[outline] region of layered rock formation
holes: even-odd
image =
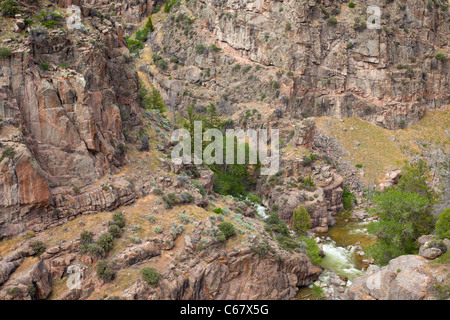
[[[405,255],[394,259],[389,262],[388,266],[380,268],[374,266],[370,267],[367,274],[361,277],[356,278],[346,292],[348,299],[362,300],[424,300],[433,299],[433,285],[442,283],[445,279],[441,273],[432,272],[433,270],[425,258],[412,255]]]
[[[322,115],[341,117],[359,117],[390,129],[405,127],[418,121],[427,109],[440,107],[449,103],[449,86],[448,63],[445,59],[449,37],[448,13],[437,4],[429,6],[423,1],[380,2],[361,1],[353,8],[349,8],[348,3],[340,1],[224,1],[191,1],[172,12],[152,36],[149,43],[153,51],[164,58],[176,58],[179,63],[149,67],[148,71],[153,84],[161,91],[171,107],[180,110],[195,101],[199,104],[213,102],[223,105],[229,103],[235,109],[256,108],[261,112],[280,108],[292,116],[302,117]],[[366,20],[371,15],[366,12],[368,5],[378,5],[381,12],[380,29],[368,29]]]
[[[12,57],[0,59],[1,73],[0,115],[3,119],[0,124],[3,156],[1,162],[0,196],[1,202],[0,237],[17,233],[28,224],[52,220],[54,213],[64,212],[68,205],[77,214],[87,210],[78,208],[89,203],[97,209],[110,207],[109,200],[97,201],[94,195],[84,196],[92,200],[81,201],[77,206],[69,205],[55,195],[76,196],[84,191],[83,187],[106,175],[119,172],[119,167],[126,163],[124,139],[133,140],[133,136],[124,136],[124,132],[133,130],[142,123],[137,96],[137,80],[133,65],[126,62],[124,56],[127,52],[121,27],[108,19],[101,19],[93,15],[93,10],[86,10],[84,21],[92,30],[53,31],[42,29],[28,29],[30,37],[13,52]],[[119,194],[113,202],[121,199]]]

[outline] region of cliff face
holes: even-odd
[[[226,101],[234,107],[256,105],[263,109],[280,108],[292,116],[314,116],[359,117],[390,129],[405,127],[417,122],[427,109],[438,108],[449,103],[449,85],[448,62],[440,61],[435,57],[435,53],[448,53],[449,32],[448,13],[437,4],[429,7],[424,1],[405,1],[385,3],[385,1],[360,1],[351,9],[345,1],[233,1],[191,1],[172,13],[171,19],[166,19],[149,42],[154,52],[165,58],[178,58],[179,65],[162,68],[149,68],[154,85],[161,88],[173,108],[181,109],[195,100],[199,103],[216,102],[220,105],[226,105]],[[365,12],[368,5],[378,5],[381,10],[381,26],[379,30],[368,29],[365,20],[371,15]],[[200,86],[185,85],[186,82]]]
[[[0,183],[1,214],[0,225],[1,235],[13,234],[24,227],[21,223],[36,219],[35,223],[50,217],[61,210],[54,196],[62,194],[75,195],[83,192],[83,187],[92,183],[106,174],[117,173],[119,167],[126,163],[124,148],[125,138],[133,142],[133,136],[124,136],[123,131],[129,131],[142,123],[137,96],[137,78],[133,65],[125,61],[127,49],[123,39],[122,27],[106,19],[101,19],[93,15],[93,11],[85,10],[87,15],[83,20],[90,30],[78,31],[31,29],[21,43],[11,45],[15,50],[9,58],[0,59],[0,105],[2,150],[11,150],[7,157],[3,156],[0,165],[2,176]],[[13,228],[10,223],[16,224]]]

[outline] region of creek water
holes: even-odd
[[[376,239],[367,233],[367,227],[370,221],[347,221],[341,218],[336,218],[336,224],[328,229],[327,233],[316,234],[321,240],[323,251],[325,255],[322,260],[322,265],[325,270],[319,279],[325,283],[329,277],[330,271],[335,273],[340,276],[348,279],[348,286],[353,279],[364,274],[364,269],[367,265],[363,263],[365,256],[360,254],[370,245],[374,243]],[[263,220],[268,217],[265,206],[259,204],[255,204],[256,215]],[[296,296],[297,299],[305,296],[309,296],[312,292],[312,286],[300,288]]]
[[[347,287],[353,279],[364,274],[364,269],[367,265],[363,263],[365,256],[358,254],[377,240],[367,232],[367,227],[370,222],[366,221],[347,221],[338,218],[335,226],[330,227],[327,233],[317,234],[321,239],[323,251],[325,255],[322,260],[322,265],[325,269],[319,279],[323,282],[328,282],[330,275],[330,271],[335,273],[340,276],[348,279]],[[313,290],[312,286],[300,288],[296,295],[295,299],[303,299],[312,295]]]
[[[364,273],[363,268],[366,266],[363,262],[364,256],[358,254],[375,241],[375,238],[367,233],[367,227],[370,222],[366,221],[351,222],[346,222],[342,220],[338,220],[335,226],[329,228],[329,232],[319,235],[322,237],[332,239],[323,243],[323,249],[325,256],[321,262],[324,268],[332,271],[341,276],[348,278],[350,281]]]

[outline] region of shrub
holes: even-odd
[[[186,224],[190,223],[190,221],[189,217],[185,214],[179,214],[179,219],[180,217],[181,222]]]
[[[220,242],[225,242],[227,240],[224,233],[221,231],[219,231],[216,235],[216,240]]]
[[[218,52],[222,50],[223,49],[219,47],[214,44],[211,44],[210,47],[211,50],[215,52]]]
[[[310,217],[306,209],[301,205],[296,209],[294,210],[293,215],[293,230],[299,234],[306,234],[307,230],[311,227]]]
[[[159,279],[159,274],[157,270],[155,268],[151,267],[146,267],[144,268],[143,268],[141,272],[142,272],[143,279],[149,284],[156,287],[158,283]]]
[[[30,243],[30,246],[33,250],[35,255],[39,256],[43,253],[45,252],[46,248],[45,244],[41,241],[37,240]]]
[[[152,32],[154,31],[154,26],[153,26],[151,17],[150,15],[145,25],[145,28]]]
[[[19,7],[17,2],[13,0],[6,0],[2,2],[1,1],[0,5],[2,12],[3,15],[6,16],[13,17],[20,12]]]
[[[41,64],[42,69],[45,71],[49,69],[50,65],[47,63],[45,62]]]
[[[205,46],[202,44],[198,44],[195,46],[195,50],[197,54],[203,54],[205,50]]]
[[[127,46],[128,48],[130,53],[136,53],[140,50],[143,49],[143,45],[141,41],[129,38],[129,37],[126,38]]]
[[[371,222],[368,226],[368,232],[373,235],[377,236],[377,242],[366,250],[373,259],[377,265],[386,265],[390,260],[402,255],[415,253],[418,247],[416,239],[424,234],[429,234],[434,226],[432,216],[430,212],[430,200],[427,198],[416,193],[410,193],[402,192],[396,189],[391,189],[385,193],[373,198],[373,202],[376,206],[379,218],[378,223]]]
[[[2,58],[6,58],[11,56],[12,54],[11,50],[9,48],[5,47],[0,47],[0,57]]]
[[[443,239],[447,238],[450,239],[450,208],[447,208],[443,213],[439,215],[438,220],[435,227],[436,234],[439,238]]]
[[[215,208],[213,211],[218,214],[223,214],[223,212],[222,208]]]
[[[111,225],[108,230],[108,234],[109,232],[113,237],[114,238],[119,238],[121,236],[122,232],[121,228],[117,225]]]
[[[270,251],[271,247],[267,244],[258,243],[257,245],[252,248],[253,252],[257,254],[262,258],[264,258]]]
[[[27,232],[25,236],[25,239],[30,239],[34,237],[35,237],[35,236],[34,232]]]
[[[353,206],[353,204],[357,205],[357,201],[355,195],[350,191],[349,190],[347,186],[344,186],[344,188],[342,196],[343,209],[347,211],[351,210]]]
[[[80,235],[80,242],[82,245],[89,244],[93,242],[93,238],[94,234],[93,232],[86,231],[82,231]]]
[[[125,225],[125,218],[123,214],[120,212],[118,211],[113,214],[113,220],[116,225],[120,228],[123,228]]]
[[[162,229],[160,226],[156,226],[155,228],[155,232],[159,234],[162,233],[163,230]]]
[[[313,238],[300,238],[299,240],[306,245],[306,249],[308,257],[310,258],[311,262],[318,266],[322,264],[322,259],[320,255],[320,250],[316,242]]]
[[[352,2],[350,2],[348,6],[350,7],[348,8],[354,8],[355,6],[356,5]]]
[[[114,271],[106,260],[101,260],[97,262],[96,270],[97,276],[106,282],[108,282],[114,279],[115,273]]]
[[[293,250],[297,250],[299,247],[298,243],[289,235],[280,235],[275,237],[275,240],[279,243],[280,247],[287,251],[292,252]]]
[[[254,194],[250,193],[247,196],[247,197],[250,201],[254,203],[261,204],[261,198],[258,196]]]
[[[153,190],[153,194],[158,195],[163,195],[163,193],[162,189],[158,188],[156,188]]]
[[[327,22],[328,25],[333,26],[337,25],[337,21],[338,22],[336,18],[334,17],[332,17],[328,19]]]
[[[226,239],[236,234],[236,231],[232,223],[228,222],[223,222],[219,224],[218,227],[223,233]]]
[[[323,300],[325,298],[325,294],[323,290],[320,286],[318,286],[313,283],[313,287],[312,296],[317,300]]]
[[[157,61],[156,61],[155,65],[159,68],[163,70],[166,70],[168,68],[168,64],[166,60],[165,59],[161,59]]]
[[[97,258],[99,258],[105,256],[105,251],[102,247],[97,244],[94,243],[92,244],[83,245],[80,249],[80,252],[83,253],[89,253],[93,256]]]
[[[144,42],[146,41],[148,36],[149,31],[148,29],[145,29],[141,30],[137,30],[135,36],[136,40],[138,40]]]
[[[102,234],[97,242],[98,245],[105,250],[105,253],[113,248],[113,243],[114,239],[112,235],[109,233],[105,233],[103,234]]]
[[[13,147],[9,146],[5,148],[2,153],[2,160],[5,157],[12,159],[14,159],[14,158],[16,154],[16,152]]]
[[[447,60],[447,56],[443,53],[439,52],[440,53],[436,53],[435,56],[436,59],[442,62],[445,62]]]
[[[184,202],[191,203],[194,199],[194,198],[191,193],[187,192],[184,192],[183,195],[186,201]]]

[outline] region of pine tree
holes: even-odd
[[[293,230],[299,234],[306,234],[307,230],[311,227],[310,217],[306,209],[301,205],[296,209],[294,210],[293,215]]]

